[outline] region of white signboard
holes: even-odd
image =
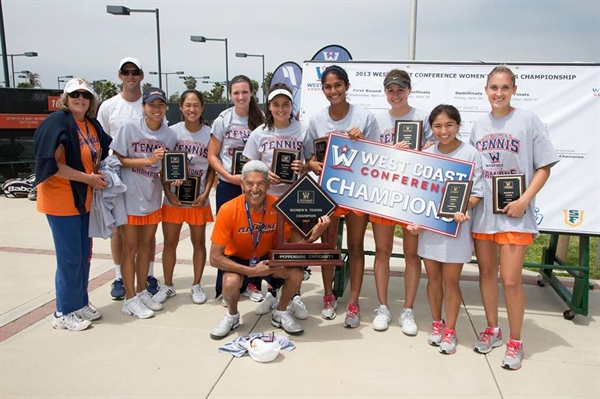
[[[548,128],[551,139],[559,154],[561,161],[553,167],[550,179],[536,199],[536,220],[540,230],[573,234],[587,234],[600,235],[600,64],[568,64],[546,65],[536,64],[514,65],[510,64],[517,78],[517,93],[512,99],[512,106],[530,110],[538,115]],[[351,87],[348,93],[348,102],[376,112],[389,108],[383,90],[383,79],[388,71],[395,68],[407,71],[412,78],[412,92],[409,101],[412,106],[428,111],[440,103],[452,104],[458,108],[462,115],[461,139],[468,142],[470,131],[475,120],[491,110],[484,91],[487,75],[496,64],[468,63],[382,63],[354,61],[339,64],[348,72]],[[301,119],[307,121],[318,110],[329,105],[322,92],[320,80],[321,72],[331,63],[320,61],[304,62],[303,69]]]

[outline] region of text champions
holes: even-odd
[[[437,217],[437,210],[442,197],[445,180],[471,180],[474,165],[471,163],[414,151],[399,150],[393,147],[362,140],[352,141],[343,135],[331,134],[320,183],[330,196],[342,207],[407,223],[414,222],[430,230],[453,236],[457,233],[457,224],[451,219]]]

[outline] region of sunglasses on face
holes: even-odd
[[[75,91],[67,94],[71,98],[75,99],[81,97],[79,96],[83,96],[83,98],[87,100],[91,100],[93,98],[93,94],[89,93],[91,92],[83,91]]]
[[[141,70],[137,69],[135,70],[120,70],[120,74],[125,76],[129,75],[140,76],[142,72]]]

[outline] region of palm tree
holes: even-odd
[[[196,89],[197,84],[197,80],[192,76],[187,76],[183,81],[184,84],[188,90],[191,90]]]
[[[142,85],[142,91],[144,91],[152,87],[152,84],[148,82]]]
[[[26,73],[27,78],[26,78],[31,88],[42,88],[42,85],[40,79],[39,80],[40,76],[38,73],[31,72],[27,72],[29,73]]]
[[[19,88],[42,88],[42,87],[39,74],[31,72],[27,72],[25,77],[26,81],[22,82],[21,82],[16,86]]]
[[[267,72],[264,78],[262,85],[262,89],[264,93],[268,93],[268,92],[270,88],[270,83],[273,76],[273,72]]]
[[[210,97],[214,103],[222,103],[226,101],[223,97],[224,90],[224,86],[222,84],[218,83],[214,83],[213,87],[210,93]]]
[[[168,99],[168,103],[179,103],[180,99],[179,93],[177,92],[175,92],[171,94]]]
[[[106,81],[108,82],[101,82],[102,86],[101,87],[101,91],[97,92],[99,97],[100,102],[101,102],[118,94],[119,93],[119,89],[116,83],[115,83],[111,81]]]

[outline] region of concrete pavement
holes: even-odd
[[[527,307],[523,332],[525,359],[521,371],[508,371],[499,367],[505,347],[496,349],[486,356],[475,353],[470,349],[478,333],[486,327],[476,275],[476,266],[466,264],[462,283],[463,301],[457,326],[459,345],[456,355],[442,356],[425,342],[431,321],[426,291],[426,278],[421,279],[415,310],[419,331],[415,338],[403,335],[397,321],[403,303],[403,260],[393,258],[389,295],[394,321],[386,332],[375,332],[371,326],[377,301],[372,271],[373,257],[368,257],[361,297],[361,327],[349,330],[342,327],[348,293],[338,301],[338,317],[332,321],[321,320],[322,285],[318,267],[302,288],[304,301],[310,313],[309,320],[300,321],[306,331],[302,336],[290,337],[297,347],[294,351],[281,353],[273,363],[260,364],[247,357],[236,359],[218,352],[217,348],[228,340],[252,332],[272,331],[270,315],[256,316],[253,311],[256,304],[246,299],[241,302],[242,325],[223,341],[210,340],[209,333],[225,312],[220,300],[213,299],[216,270],[207,265],[202,282],[209,297],[205,305],[193,305],[188,291],[192,281],[191,246],[185,234],[179,246],[175,278],[177,296],[168,300],[154,319],[140,320],[121,315],[121,301],[112,301],[108,295],[113,277],[109,240],[95,239],[89,298],[105,316],[86,331],[78,333],[51,329],[51,315],[54,308],[54,247],[45,216],[36,212],[34,203],[27,200],[0,197],[0,398],[318,398],[431,398],[459,397],[464,398],[599,398],[600,391],[600,292],[590,291],[589,317],[578,316],[572,321],[563,320],[562,313],[567,307],[549,287],[525,284]],[[159,226],[155,273],[162,280],[160,259],[163,241]],[[502,297],[499,322],[507,334],[508,324]],[[374,247],[372,234],[367,232],[365,244],[368,250]],[[399,239],[394,251],[402,250]]]

